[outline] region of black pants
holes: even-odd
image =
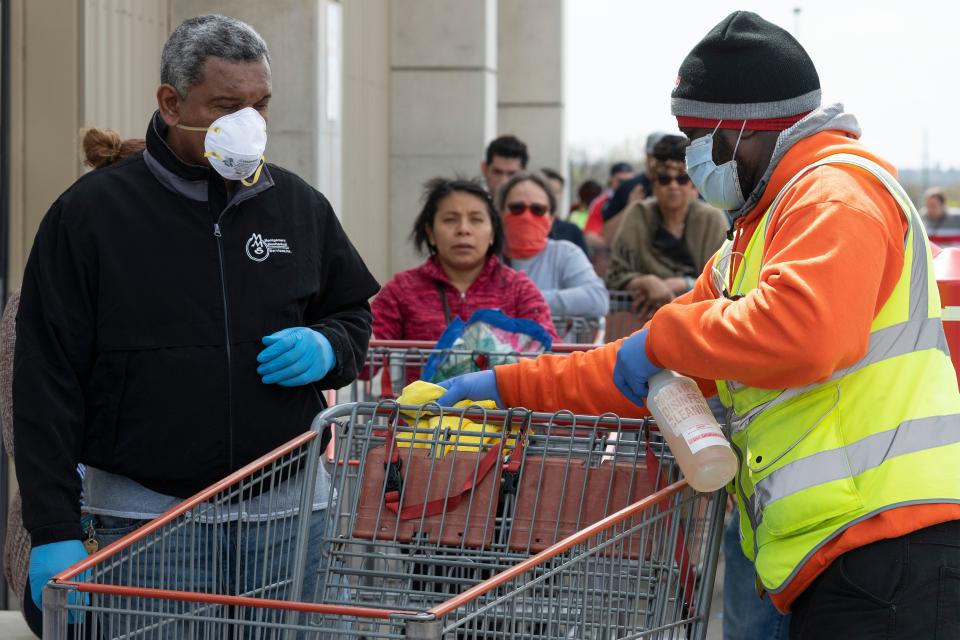
[[[794,603],[791,630],[791,640],[869,639],[874,640],[960,640],[960,521],[953,521],[920,530],[899,538],[879,541],[851,551],[836,559]]]
[[[32,597],[32,593],[29,580],[27,580],[23,597],[23,610],[24,618],[29,628],[38,638],[42,638],[42,611],[34,603]]]

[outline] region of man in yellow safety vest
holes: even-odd
[[[960,394],[946,347],[930,253],[918,213],[893,175],[894,169],[859,144],[860,126],[839,104],[821,106],[819,76],[807,53],[789,33],[750,12],[734,12],[710,31],[683,61],[672,96],[672,111],[691,143],[686,159],[688,173],[706,201],[729,212],[734,222],[725,244],[707,266],[693,290],[660,309],[644,329],[615,344],[570,357],[547,356],[449,380],[444,404],[463,398],[494,398],[501,406],[636,415],[647,394],[647,379],[664,367],[695,377],[705,393],[718,393],[729,413],[728,430],[741,467],[732,485],[739,507],[743,550],[755,563],[759,593],[767,592],[780,611],[792,611],[791,638],[960,638]]]

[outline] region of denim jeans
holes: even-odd
[[[296,550],[297,518],[278,518],[259,522],[194,523],[169,532],[161,539],[153,539],[151,544],[137,546],[142,551],[134,557],[121,551],[122,567],[105,580],[124,586],[147,587],[221,595],[237,595],[268,599],[289,600],[289,579],[292,575],[292,558]],[[112,604],[108,595],[102,603],[111,608],[122,607],[155,614],[100,617],[101,638],[130,634],[137,638],[257,637],[256,624],[306,624],[306,616],[278,610],[244,607],[242,612],[220,605],[202,605],[194,602],[154,601],[147,599],[118,599]],[[312,512],[301,601],[314,601],[318,576],[330,553],[322,545],[327,511]],[[94,534],[101,548],[125,536],[149,521],[99,515]],[[223,632],[228,625],[241,631]],[[189,617],[178,619],[177,614]]]
[[[761,599],[757,595],[754,566],[743,553],[739,541],[739,515],[735,509],[724,531],[723,550],[725,558],[723,589],[723,640],[785,640],[789,638],[790,616],[781,615],[766,595]]]

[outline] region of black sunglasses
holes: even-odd
[[[676,181],[678,185],[683,186],[687,185],[690,181],[689,175],[681,174],[676,176],[662,175],[657,175],[657,180],[658,184],[665,186],[669,185],[672,181]]]
[[[511,213],[516,215],[520,215],[524,213],[528,210],[536,216],[542,216],[549,212],[549,206],[537,203],[529,204],[521,202],[511,202],[506,205],[507,210]]]

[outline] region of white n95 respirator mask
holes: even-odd
[[[237,111],[218,118],[208,127],[194,127],[178,124],[178,128],[190,131],[205,131],[204,154],[216,172],[228,180],[240,180],[246,187],[255,184],[259,178],[262,169],[267,138],[265,120],[253,107],[246,107]],[[252,175],[253,179],[248,182],[247,179]]]

